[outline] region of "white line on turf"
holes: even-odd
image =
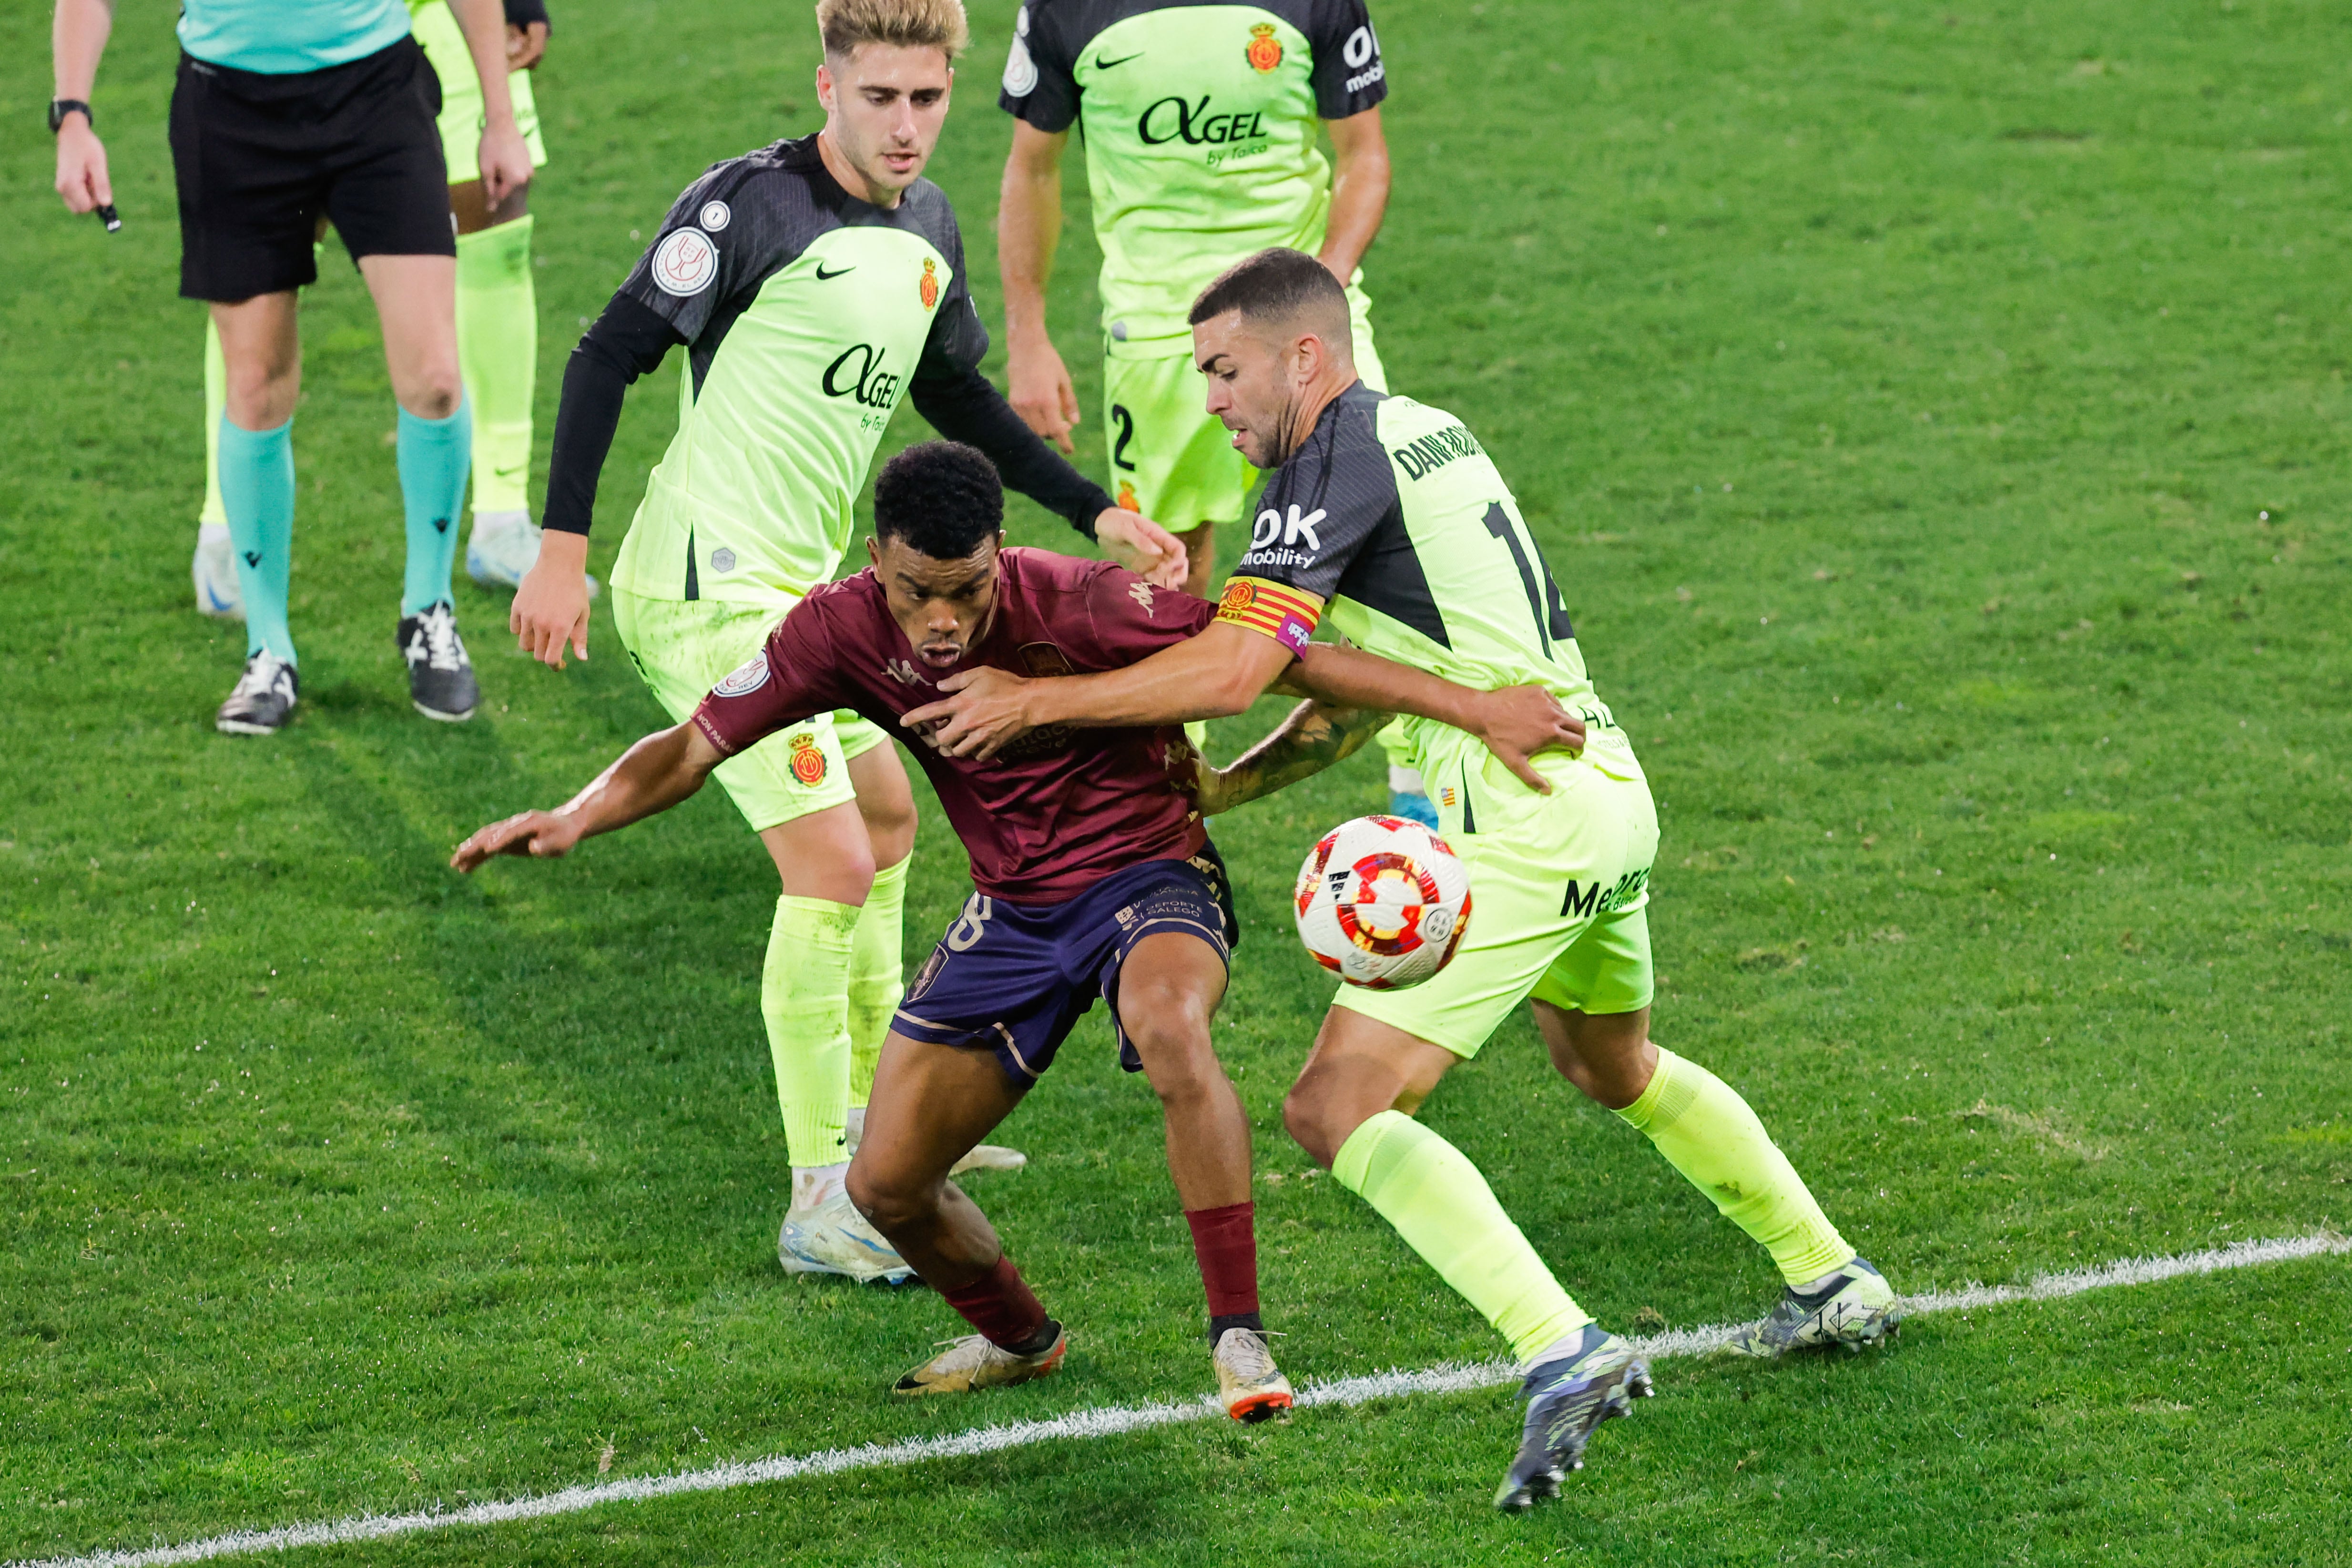
[[[936,1437],[719,1465],[704,1469],[611,1482],[456,1509],[365,1516],[234,1532],[179,1544],[8,1563],[5,1568],[158,1568],[261,1552],[355,1543],[460,1526],[484,1526],[565,1515],[613,1502],[635,1501],[1002,1451],[1055,1440],[1101,1438],[1219,1415],[1213,1400],[1076,1411],[1055,1418],[987,1427]],[[2236,1244],[2182,1255],[2118,1261],[2092,1268],[2042,1276],[2023,1286],[1980,1286],[1903,1299],[1907,1314],[1922,1315],[2070,1297],[2094,1290],[2352,1251],[2352,1237],[2324,1234]],[[1518,1371],[1507,1363],[1456,1363],[1307,1384],[1297,1394],[1300,1406],[1351,1406],[1383,1398],[1468,1391],[1514,1383]],[[1652,1360],[1701,1355],[1747,1324],[1675,1331],[1633,1341],[1639,1352]]]

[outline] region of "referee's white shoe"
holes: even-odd
[[[469,576],[481,586],[517,590],[538,559],[543,530],[530,522],[528,513],[519,510],[475,513],[467,548],[466,565]],[[600,591],[596,579],[589,575],[585,583],[592,600]]]

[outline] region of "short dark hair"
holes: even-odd
[[[1320,335],[1353,347],[1349,329],[1349,301],[1339,280],[1320,261],[1300,250],[1270,247],[1235,262],[1202,289],[1191,308],[1187,321],[1193,326],[1236,310],[1247,320],[1288,322],[1306,318]]]
[[[878,539],[898,539],[920,554],[941,560],[960,560],[973,554],[983,542],[992,542],[1001,529],[1004,511],[1000,477],[989,458],[971,446],[947,440],[933,440],[912,445],[888,459],[876,478],[874,503],[875,533]]]

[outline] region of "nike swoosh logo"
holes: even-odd
[[[820,260],[815,268],[815,276],[818,280],[829,280],[855,270],[855,266],[841,268],[828,273]]]
[[[1097,54],[1094,62],[1097,69],[1108,69],[1139,58],[1141,51],[1114,59],[1106,59]]]

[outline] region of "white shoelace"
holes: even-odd
[[[1245,1329],[1229,1330],[1217,1347],[1216,1357],[1240,1382],[1254,1383],[1274,1374],[1277,1369],[1264,1337]]]
[[[437,670],[455,670],[462,667],[462,650],[452,613],[446,605],[437,605],[422,615],[418,630],[425,641],[428,666]]]
[[[233,698],[256,696],[270,691],[287,679],[292,668],[289,663],[264,649],[254,656],[232,694]]]

